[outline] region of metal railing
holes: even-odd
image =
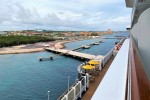
[[[113,55],[114,47],[107,55],[106,54],[102,60],[102,67],[104,67],[104,66],[112,56]]]
[[[86,80],[89,80],[89,74],[87,73],[86,75],[81,77],[73,86],[70,86],[72,87],[57,99],[58,100],[75,100],[79,98],[81,98],[83,92],[86,91],[87,86],[88,88],[89,81]]]
[[[126,39],[121,48],[111,64],[108,71],[107,72],[104,77],[93,96],[91,100],[105,100],[103,99],[108,100],[125,100],[126,84],[127,75],[128,57],[129,43],[129,39]]]

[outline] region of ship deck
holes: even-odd
[[[99,75],[95,78],[95,81],[91,82],[90,81],[89,88],[84,95],[83,94],[82,100],[91,100],[91,99],[93,95],[100,83],[108,69],[112,62],[114,58],[115,57],[111,57],[111,59],[109,61],[101,71]]]

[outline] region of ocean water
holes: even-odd
[[[76,81],[77,75],[77,66],[83,62],[69,57],[60,56],[49,52],[44,51],[44,52],[31,53],[25,54],[18,54],[0,55],[0,100],[47,100],[47,91],[50,91],[50,100],[55,100],[63,93],[67,90],[68,86],[68,76],[70,76],[70,86]],[[104,55],[108,53],[114,46],[114,43],[119,40],[115,39],[105,39],[103,43],[99,45],[95,45],[89,49],[78,50],[81,52],[88,53],[98,55]],[[67,48],[68,49],[72,49],[82,45],[91,43],[91,42],[99,40],[100,39],[93,39],[91,40],[87,40],[69,43],[66,44]],[[45,61],[39,62],[39,57],[48,57],[50,56],[54,56],[54,60],[50,61]],[[118,34],[116,32],[115,35],[106,35],[106,37],[109,36],[114,36]],[[126,32],[121,34],[126,35]],[[119,36],[121,35],[120,33]]]
[[[86,40],[82,41],[78,41],[70,43],[68,43],[64,46],[66,46],[66,49],[71,49],[69,50],[74,49],[80,47],[87,44],[91,44],[91,43],[103,40],[104,42],[105,43],[101,43],[98,45],[94,45],[89,48],[91,49],[82,49],[76,50],[79,52],[91,54],[96,55],[106,55],[113,47],[114,49],[115,42],[119,42],[121,40],[119,39],[105,39],[97,38],[95,39]],[[129,33],[128,35],[128,32],[120,32],[122,33],[117,33],[105,35],[102,36],[105,37],[110,37],[121,36],[128,37]]]
[[[40,53],[22,54],[2,55],[0,55],[0,100],[46,100],[47,98],[47,91],[51,91],[50,96],[51,100],[55,100],[66,90],[68,85],[67,80],[68,80],[68,76],[70,76],[70,84],[74,83],[77,76],[77,68],[76,68],[81,62],[81,61],[74,59],[66,57],[60,56],[55,57],[55,59],[51,61],[44,61],[40,62],[38,61],[38,57],[48,57],[52,55],[54,56],[55,55],[48,52],[38,52]]]
[[[99,45],[94,45],[89,48],[91,49],[83,49],[75,50],[79,52],[86,53],[96,55],[106,55],[114,46],[115,42],[120,41],[117,39],[103,39],[104,43],[100,43]],[[94,42],[102,40],[101,38],[96,38],[98,39],[93,39],[89,40],[79,41],[71,43],[67,43],[66,45],[66,49],[69,49],[81,47],[84,43],[84,45],[93,43]]]

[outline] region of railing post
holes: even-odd
[[[84,76],[84,83],[85,83],[84,87],[84,91],[86,91],[86,76]]]
[[[81,81],[79,81],[80,91],[80,99],[82,96],[82,91],[81,86],[82,88],[81,84],[82,85]]]
[[[86,73],[86,78],[87,76],[86,81],[87,79],[86,85],[87,83],[86,87],[89,88],[89,75],[90,74]]]
[[[69,91],[70,85],[69,84],[69,80],[70,76],[68,76],[68,93]]]
[[[68,100],[68,95],[66,93],[65,98],[66,96],[66,100]]]
[[[103,68],[105,65],[105,60],[106,56],[104,56],[103,59]]]
[[[80,74],[82,71],[82,66],[80,66]]]
[[[76,95],[75,94],[76,94],[76,90],[75,87],[73,87],[74,93],[74,100],[76,99]]]
[[[49,97],[50,93],[49,95],[50,91],[47,91],[48,95],[48,100],[49,100]]]
[[[102,63],[102,59],[99,65],[99,69],[101,72],[102,66],[101,65]]]

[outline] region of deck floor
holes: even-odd
[[[93,95],[100,83],[108,69],[112,62],[114,58],[112,57],[102,70],[98,76],[97,75],[94,81],[95,82],[91,82],[90,81],[89,88],[84,95],[83,94],[82,100],[91,100],[91,99]]]

